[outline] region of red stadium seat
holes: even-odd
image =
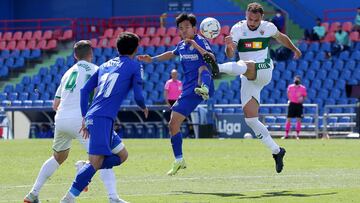
[[[171,43],[171,37],[169,36],[165,36],[167,37],[163,37],[160,42],[159,45],[162,46],[169,46]]]
[[[171,27],[169,28],[168,29],[166,35],[166,36],[170,36],[173,37],[177,36],[177,28],[175,27]]]
[[[131,32],[134,33],[134,28],[133,27],[129,27],[128,28],[127,27],[125,31],[127,32]]]
[[[216,44],[220,45],[224,45],[224,35],[220,34],[219,36],[214,39],[213,43]]]
[[[57,48],[57,40],[56,39],[52,39],[50,40],[49,40],[45,48],[43,49],[48,50],[53,50]]]
[[[328,32],[323,40],[325,42],[334,42],[335,40],[335,36],[334,32],[329,32],[329,34]]]
[[[40,30],[38,30],[34,32],[32,39],[39,40],[43,39],[42,38],[42,31]]]
[[[0,41],[0,50],[4,50],[6,47],[6,41]]]
[[[331,23],[329,32],[336,32],[338,28],[339,25],[340,27],[340,22],[335,22]]]
[[[155,36],[156,32],[156,28],[154,27],[147,27],[146,31],[145,36],[150,37],[151,37]]]
[[[39,49],[46,49],[46,48],[47,43],[46,40],[40,40],[37,44],[36,48]]]
[[[45,31],[42,37],[42,39],[47,40],[54,38],[53,37],[53,31],[52,30],[48,30],[46,31]]]
[[[181,40],[181,37],[179,36],[175,36],[177,37],[174,37],[171,41],[170,45],[172,46],[176,46]]]
[[[32,33],[33,35],[32,31],[26,31],[23,36],[22,39],[25,40],[31,40],[32,38]]]
[[[61,29],[57,29],[55,30],[54,30],[53,34],[53,38],[56,39],[57,39],[63,35],[63,33]]]
[[[73,31],[71,30],[67,30],[62,34],[64,35],[58,38],[58,39],[62,41],[70,40],[73,39]]]
[[[122,27],[118,27],[115,31],[114,35],[112,36],[116,38],[118,37],[120,33],[124,32],[124,29]]]
[[[342,25],[342,30],[347,32],[351,32],[352,28],[352,22],[344,22]]]
[[[3,35],[2,41],[3,40],[8,41],[12,40],[12,32],[5,32]]]
[[[145,37],[141,38],[139,45],[140,44],[142,46],[149,46],[150,40],[150,38],[148,37]]]
[[[328,22],[324,22],[320,24],[322,25],[321,26],[325,27],[325,31],[328,32],[329,28],[329,23]]]
[[[21,50],[27,49],[26,48],[26,41],[25,40],[22,40],[18,41],[18,42],[16,46],[16,49]]]
[[[149,45],[152,46],[159,46],[160,42],[160,37],[153,37],[150,42]]]
[[[143,27],[139,27],[135,29],[135,35],[136,33],[139,37],[143,37],[145,33],[145,28]]]
[[[99,47],[104,48],[109,47],[109,40],[107,38],[103,38],[99,40],[99,42],[96,47]]]
[[[163,37],[166,36],[166,28],[164,27],[159,27],[161,28],[157,28],[155,36]]]
[[[97,46],[97,42],[99,41],[95,38],[93,38],[90,40],[92,48],[96,48]]]
[[[355,41],[355,42],[360,41],[360,39],[359,32],[355,31],[353,32],[351,32],[350,35],[350,40]]]
[[[15,32],[12,38],[12,40],[21,40],[22,38],[23,33],[20,31],[16,31],[18,32]]]
[[[26,48],[29,49],[36,49],[36,40],[29,40],[27,43]]]
[[[230,34],[230,27],[228,25],[224,25],[226,26],[221,27],[221,30],[220,34],[225,35],[226,35],[226,36]]]
[[[107,29],[106,29],[103,35],[99,37],[100,39],[107,38],[112,38],[112,37],[114,33],[114,29],[113,28],[109,28]]]
[[[112,48],[116,48],[117,47],[116,42],[117,44],[117,38],[111,38],[109,44],[110,47]]]
[[[14,40],[10,41],[9,41],[6,47],[7,50],[14,50],[16,47],[16,41]]]

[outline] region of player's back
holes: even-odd
[[[86,116],[99,116],[106,117],[115,118],[123,100],[125,99],[128,93],[135,84],[134,83],[142,84],[141,73],[141,69],[140,64],[136,62],[130,58],[126,56],[121,56],[113,59],[105,63],[100,67],[98,75],[99,79],[98,83],[99,85],[99,89],[88,111]],[[107,70],[111,70],[100,73],[101,70]],[[138,92],[134,92],[135,96],[139,94]]]
[[[97,66],[91,63],[81,60],[74,65],[69,69],[66,72],[63,76],[60,84],[57,90],[55,97],[60,99],[60,104],[57,111],[55,119],[72,118],[81,118],[80,101],[80,92],[81,88],[85,85],[86,81],[95,73],[98,68]]]

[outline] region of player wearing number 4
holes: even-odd
[[[24,197],[24,202],[28,203],[39,202],[38,196],[42,187],[47,180],[67,158],[70,150],[72,139],[77,139],[87,151],[89,142],[83,138],[79,132],[78,132],[81,127],[82,116],[80,110],[80,90],[84,85],[87,79],[94,74],[98,67],[91,63],[92,57],[92,50],[90,41],[82,40],[74,44],[74,57],[79,61],[67,71],[62,78],[60,85],[57,90],[54,101],[53,108],[56,112],[55,119],[55,135],[53,145],[53,156],[48,159],[42,166],[34,185],[30,192]],[[115,175],[112,169],[104,169],[100,171],[102,180],[108,191],[110,202],[121,202],[117,194],[116,187],[116,180]],[[121,147],[123,143],[117,142],[112,146],[117,147]]]
[[[141,69],[140,64],[133,60],[138,48],[139,40],[138,36],[132,33],[126,32],[122,32],[117,41],[117,48],[120,56],[113,59],[103,64],[99,70],[108,66],[111,71],[104,74],[99,78],[99,71],[95,72],[81,90],[80,103],[81,109],[81,113],[84,119],[81,130],[84,138],[90,138],[89,151],[89,163],[85,164],[77,174],[75,180],[67,193],[60,202],[66,203],[75,202],[75,199],[91,181],[97,170],[102,169],[108,169],[121,164],[126,160],[128,155],[126,150],[123,145],[121,147],[113,149],[112,144],[117,141],[112,140],[113,134],[113,124],[119,110],[122,102],[126,97],[130,90],[133,89],[136,103],[143,110],[146,119],[148,115],[148,110],[145,105],[144,99],[142,93],[142,86]],[[95,88],[99,88],[90,107],[88,107],[89,95]]]
[[[225,37],[226,51],[226,55],[231,58],[234,56],[235,49],[238,52],[240,61],[236,62],[230,62],[223,64],[219,64],[219,71],[233,75],[241,75],[241,101],[245,116],[245,120],[248,126],[253,130],[255,134],[272,152],[276,167],[276,170],[279,174],[283,168],[283,158],[285,154],[285,149],[278,146],[271,137],[266,127],[259,121],[258,116],[260,100],[260,93],[263,87],[270,83],[272,77],[273,65],[272,60],[268,56],[268,47],[270,38],[273,37],[280,43],[293,51],[295,59],[299,58],[302,54],[286,35],[278,31],[276,27],[273,23],[262,20],[264,11],[262,6],[257,3],[250,3],[247,8],[246,15],[246,20],[241,21],[234,25],[230,32],[230,36]]]
[[[180,129],[181,124],[184,120],[203,100],[207,100],[213,93],[214,89],[214,85],[208,68],[211,68],[213,75],[218,74],[218,68],[216,64],[213,66],[206,63],[215,63],[215,59],[209,44],[204,38],[196,34],[196,17],[192,14],[181,13],[176,19],[177,28],[182,39],[173,51],[169,51],[154,57],[150,57],[149,55],[142,55],[138,56],[139,60],[150,63],[151,62],[170,60],[176,56],[180,56],[180,60],[182,64],[185,75],[185,79],[183,87],[183,91],[180,97],[172,107],[172,111],[169,123],[169,129],[171,137],[171,142],[175,159],[176,159],[170,171],[168,171],[168,175],[175,175],[179,169],[183,169],[186,168],[185,162],[183,158],[182,147],[182,136]]]

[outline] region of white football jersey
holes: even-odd
[[[273,23],[266,21],[261,21],[260,26],[256,30],[252,31],[248,28],[246,20],[244,20],[237,23],[231,28],[230,35],[237,46],[237,50],[239,54],[240,60],[252,60],[256,62],[264,62],[269,56],[269,51],[268,47],[269,45],[270,37],[275,37],[279,34],[277,28]]]
[[[73,118],[77,118],[82,119],[81,113],[80,102],[80,91],[90,77],[98,70],[98,66],[88,62],[82,60],[79,61],[68,70],[66,72],[63,76],[60,84],[56,92],[55,98],[60,99],[60,104],[55,115],[55,119]]]

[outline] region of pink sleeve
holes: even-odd
[[[303,87],[303,96],[307,97],[305,96],[307,96],[307,92],[306,87]]]
[[[168,80],[165,84],[165,85],[164,89],[167,90],[169,90],[169,82]]]

